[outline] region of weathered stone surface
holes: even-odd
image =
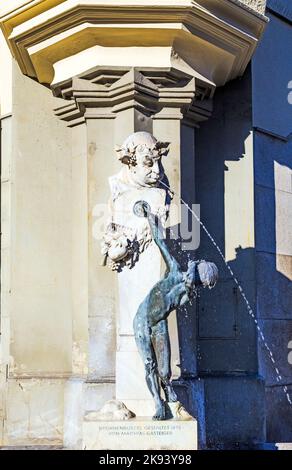
[[[109,383],[103,382],[105,383],[85,383],[83,387],[83,409],[85,413],[91,411],[96,411],[100,410],[106,401],[110,399],[114,399],[115,395],[115,383]]]
[[[139,418],[139,417],[127,422],[116,421],[94,422],[84,422],[83,427],[83,449],[90,450],[192,450],[197,450],[197,420],[187,421],[172,420],[159,422],[150,420],[150,418]]]
[[[64,380],[50,379],[42,379],[14,380],[8,381],[8,398],[6,402],[6,411],[5,432],[4,445],[25,445],[29,444],[40,445],[58,445],[62,444],[63,423],[64,409]]]
[[[14,197],[13,219],[18,221],[11,225],[11,249],[18,261],[10,267],[10,289],[14,290],[10,298],[10,306],[9,310],[12,340],[10,347],[13,367],[16,373],[23,374],[61,374],[70,371],[72,359],[72,319],[71,315],[72,301],[70,297],[72,272],[71,255],[72,212],[71,159],[70,135],[63,123],[58,123],[52,115],[52,109],[59,101],[52,98],[51,93],[21,74],[15,65],[13,71],[13,111],[12,126],[13,144],[3,149],[13,168]],[[37,155],[36,161],[32,156]]]
[[[106,318],[102,316],[90,317],[89,322],[90,333],[89,344],[90,353],[89,360],[89,378],[93,379],[97,377],[110,378],[114,375],[115,365],[115,340],[116,342],[115,333],[115,319],[109,315]]]

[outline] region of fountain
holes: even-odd
[[[243,289],[233,271],[228,263],[225,258],[222,251],[210,233],[207,229],[205,225],[199,218],[196,214],[182,198],[176,195],[200,225],[218,252],[235,283],[238,287],[240,293],[246,305],[249,314],[253,320],[255,324],[259,334],[259,336],[264,345],[265,348],[272,363],[276,376],[277,383],[283,379],[276,364],[273,353],[267,342],[261,329],[259,323],[249,302]],[[286,398],[290,405],[292,405],[292,399],[289,393],[286,385],[284,385],[283,388]],[[171,190],[166,183],[162,181],[160,181],[162,185]]]
[[[118,272],[120,299],[120,308],[118,324],[117,370],[116,381],[116,400],[111,400],[98,412],[88,418],[84,430],[84,438],[89,448],[140,449],[197,449],[197,422],[180,403],[173,388],[170,358],[171,352],[171,342],[168,329],[168,317],[171,312],[192,303],[201,287],[214,287],[219,276],[216,264],[202,260],[196,261],[189,260],[188,269],[184,272],[175,257],[171,255],[162,235],[168,215],[170,195],[176,195],[167,184],[160,158],[168,153],[168,143],[159,143],[150,133],[140,132],[131,135],[117,151],[121,162],[125,165],[121,173],[110,178],[111,192],[111,223],[108,227],[103,243],[104,264]],[[282,379],[271,349],[267,343],[258,321],[243,289],[220,248],[202,221],[181,197],[181,202],[200,225],[219,254],[238,288],[272,363],[278,382]],[[148,406],[151,395],[155,405],[154,417],[149,421],[151,413]],[[142,368],[146,377],[146,382],[150,395],[146,398],[143,387]],[[166,264],[166,273],[161,277],[160,268],[161,256]],[[286,386],[283,386],[284,394],[291,406],[292,402]],[[94,426],[94,421],[99,421],[98,432]],[[134,442],[128,439],[128,435],[135,436]]]

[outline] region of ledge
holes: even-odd
[[[261,0],[118,0],[40,0],[24,1],[16,0],[0,10],[0,25],[11,50],[23,73],[46,85],[70,78],[67,71],[72,68],[76,74],[85,72],[89,67],[119,65],[121,60],[125,66],[133,67],[142,65],[153,67],[161,57],[162,66],[174,66],[188,73],[192,72],[203,77],[217,86],[223,85],[228,81],[242,75],[264,30],[267,20],[263,14],[265,1]],[[112,63],[103,62],[110,54]],[[153,48],[157,48],[157,54],[152,54]],[[141,65],[141,57],[145,59],[145,63]]]

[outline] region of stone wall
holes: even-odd
[[[11,76],[1,74],[1,113],[6,114],[2,122],[1,142],[3,211],[2,216],[2,272],[1,363],[4,393],[6,400],[3,411],[5,433],[4,442],[18,443],[31,442],[36,439],[62,442],[64,405],[64,383],[72,371],[72,222],[71,147],[70,132],[63,123],[55,119],[52,110],[58,102],[47,89],[20,74],[17,64],[13,62]],[[13,90],[10,111],[7,100]],[[9,69],[7,59],[5,63]]]
[[[275,371],[260,343],[259,348],[260,372],[266,378],[267,414],[267,436],[270,441],[288,442],[292,439],[291,426],[292,407],[288,402],[283,389],[286,384],[291,396],[292,390],[292,366],[288,360],[289,349],[288,345],[292,339],[292,316],[291,312],[292,290],[292,166],[291,162],[292,146],[292,107],[288,100],[288,84],[292,78],[292,66],[288,50],[285,46],[292,43],[292,30],[290,20],[280,19],[270,13],[270,24],[267,30],[253,61],[253,108],[255,132],[255,204],[257,301],[258,313],[264,333],[273,352],[281,377],[280,383],[277,381]],[[272,7],[277,2],[271,2]],[[274,80],[269,80],[272,74]]]
[[[201,230],[200,246],[196,256],[200,259],[210,258],[215,261],[219,269],[219,282],[212,293],[202,291],[197,302],[198,370],[199,381],[204,384],[204,394],[202,399],[204,404],[206,444],[208,448],[232,448],[232,442],[245,442],[251,445],[252,441],[264,442],[265,438],[264,384],[258,373],[256,325],[249,314],[238,287],[205,233]],[[236,80],[217,91],[214,100],[214,111],[212,117],[196,133],[196,174],[197,202],[200,206],[201,219],[224,254],[229,264],[240,283],[252,308],[256,311],[254,201],[254,138],[252,130],[252,106],[251,75],[249,69],[241,80]]]

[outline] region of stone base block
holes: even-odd
[[[190,414],[198,420],[198,433],[199,449],[217,450],[254,449],[266,442],[266,418],[265,395],[265,384],[263,379],[255,375],[247,376],[243,375],[233,376],[221,375],[215,376],[211,375],[194,379],[174,381],[174,386],[179,400]],[[280,391],[284,401],[286,396]]]
[[[128,421],[84,421],[83,426],[83,449],[86,450],[197,450],[197,420],[183,421],[175,420],[163,421],[154,421],[150,418],[141,418],[137,417]]]

